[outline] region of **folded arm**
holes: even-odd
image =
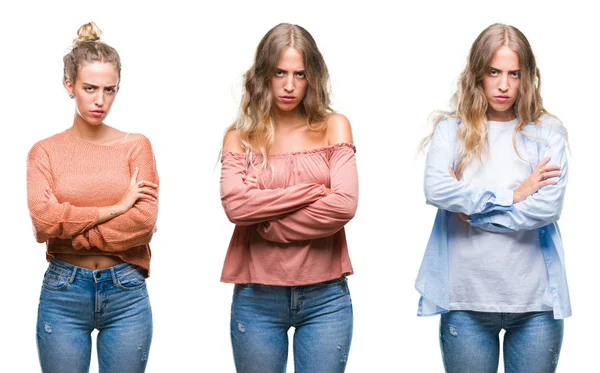
[[[154,232],[158,213],[158,189],[154,194],[145,198],[138,198],[133,205],[122,214],[95,226],[73,237],[72,243],[74,248],[78,249],[95,247],[103,251],[109,252],[126,250],[133,247],[149,243]],[[136,168],[139,169],[137,178],[157,185],[159,180],[154,157],[150,141],[146,137],[137,148],[133,150],[129,163],[130,173],[134,176]]]
[[[453,120],[444,120],[439,123],[434,132],[427,155],[425,168],[424,187],[427,203],[435,206],[443,210],[470,215],[495,211],[507,211],[513,203],[513,191],[507,188],[489,188],[473,185],[456,180],[448,170],[453,167],[458,147],[456,133],[458,128]]]
[[[242,149],[235,145],[237,135],[233,130],[226,138],[222,160],[220,186],[221,201],[228,219],[233,223],[240,226],[255,224],[279,217],[299,209],[325,196],[327,191],[324,185],[315,183],[307,183],[295,185],[286,188],[264,189],[259,188],[255,183],[246,180],[248,168],[247,156],[244,152],[235,152]]]
[[[551,131],[547,141],[540,142],[539,158],[551,157],[549,161],[560,166],[560,176],[555,177],[552,184],[544,186],[521,202],[515,203],[508,211],[497,211],[471,215],[471,225],[484,230],[495,232],[509,232],[536,229],[555,222],[560,218],[566,188],[568,172],[565,137],[560,131]]]
[[[258,233],[266,240],[283,243],[321,238],[332,235],[344,227],[354,216],[357,208],[358,198],[358,180],[355,155],[355,148],[352,144],[352,136],[350,124],[346,118],[338,114],[328,122],[328,142],[333,143],[329,160],[331,191],[327,196],[291,214],[260,224],[257,229]]]
[[[95,207],[80,207],[74,206],[68,202],[54,203],[45,195],[47,188],[54,188],[54,183],[49,156],[40,144],[35,144],[29,153],[27,167],[27,191],[28,205],[35,235],[37,242],[44,242],[51,238],[69,239],[95,226],[99,220],[99,209]]]

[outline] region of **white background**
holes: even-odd
[[[94,20],[105,32],[103,39],[119,51],[123,63],[121,88],[107,123],[124,131],[144,133],[153,142],[161,183],[158,231],[153,240],[152,276],[147,280],[154,313],[154,336],[147,372],[234,372],[229,336],[229,315],[232,285],[219,282],[222,263],[233,227],[223,213],[218,194],[218,155],[224,130],[234,120],[240,97],[241,76],[251,64],[255,48],[262,36],[278,22],[302,24],[314,36],[331,72],[333,108],[349,117],[354,131],[360,179],[360,200],[357,215],[346,227],[355,273],[350,279],[355,315],[355,329],[347,372],[442,372],[438,340],[438,318],[416,317],[418,295],[413,286],[436,210],[425,204],[422,189],[423,156],[416,154],[417,145],[428,130],[426,119],[434,109],[445,109],[474,38],[491,23],[502,22],[518,26],[531,42],[542,74],[544,106],[562,119],[569,131],[571,149],[569,185],[561,221],[574,316],[567,320],[558,372],[593,371],[597,365],[597,287],[600,258],[594,197],[597,193],[598,105],[598,37],[596,13],[582,1],[539,2],[423,1],[402,5],[371,0],[358,3],[335,1],[220,1],[208,6],[176,1],[77,1],[47,2],[39,0],[0,5],[0,124],[1,199],[0,228],[2,265],[0,271],[0,372],[39,372],[35,340],[37,301],[45,268],[44,247],[33,240],[27,208],[25,174],[27,152],[34,142],[70,127],[75,107],[61,86],[62,58],[81,24]],[[92,372],[98,371],[93,357]]]

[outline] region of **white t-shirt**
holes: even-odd
[[[544,302],[547,285],[547,272],[540,246],[537,230],[508,233],[493,233],[477,229],[459,219],[456,215],[452,214],[448,222],[450,310],[466,310],[486,312],[518,312],[551,311],[552,307]],[[498,186],[514,189],[533,172],[531,164],[525,160],[527,155],[522,134],[517,134],[517,148],[523,159],[515,152],[512,139],[518,119],[507,122],[488,121],[488,154],[484,155],[483,164],[476,160],[465,167],[461,181],[472,184],[484,186]]]

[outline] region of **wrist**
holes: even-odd
[[[126,210],[126,208],[120,204],[116,204],[109,207],[109,210],[108,210],[110,217],[115,217],[123,214]]]
[[[521,194],[518,188],[514,190],[513,191],[513,204],[521,202],[523,199]]]

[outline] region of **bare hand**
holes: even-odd
[[[459,219],[463,221],[463,222],[470,223],[470,216],[463,213],[457,212],[455,213],[454,213]],[[450,165],[449,169],[449,171],[450,175],[455,179],[458,180],[453,168]]]
[[[546,157],[535,167],[533,171],[514,191],[513,203],[517,203],[522,201],[539,190],[541,188],[548,185],[552,185],[557,183],[557,178],[563,174],[560,171],[560,166],[556,165],[547,165],[551,158],[550,157]]]
[[[58,200],[57,199],[53,193],[52,189],[50,187],[46,188],[44,195],[49,200],[47,201],[53,204],[59,204]]]
[[[332,192],[331,188],[327,188],[326,186],[325,190],[326,188],[326,195],[328,195],[332,193]]]
[[[117,205],[123,213],[127,211],[140,199],[158,200],[158,185],[148,181],[144,180],[137,181],[138,171],[139,173],[137,166],[132,175],[128,189]]]
[[[258,188],[260,188],[259,180],[255,177],[244,175],[243,177],[242,175],[242,180],[247,183],[248,183],[252,186]]]

